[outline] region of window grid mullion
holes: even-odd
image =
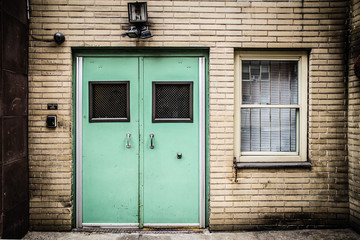
[[[250,138],[249,141],[249,146],[251,152],[252,150],[252,129],[251,125],[252,121],[252,109],[249,109],[249,135],[250,133],[249,138]],[[250,61],[248,66],[249,74],[250,88],[249,92],[250,90],[250,103],[254,102],[253,101],[253,96],[252,91],[253,87],[252,80],[251,81],[252,77],[252,73],[251,69],[252,69],[251,65],[251,61]]]
[[[253,101],[253,97],[252,90],[253,86],[251,85],[253,85],[251,80],[252,78],[251,65],[251,61],[249,61],[248,69],[249,71],[249,77],[250,87],[249,85],[250,89],[249,88],[250,96],[250,103],[254,102]]]
[[[278,86],[279,92],[279,106],[281,102],[281,76],[280,72],[281,66],[279,62],[279,69],[278,82],[279,86],[278,84],[279,88]],[[281,153],[281,109],[279,109],[279,133],[280,151]]]
[[[289,111],[289,136],[290,134],[289,139],[289,151],[291,151],[291,139],[292,141],[291,134],[291,108]],[[288,75],[288,79],[289,85],[288,83],[289,91],[289,102],[291,105],[291,86],[290,71],[292,70],[289,70]]]
[[[261,97],[262,90],[261,71],[262,73],[261,69],[262,71],[261,61],[259,61],[259,102],[261,106],[262,102]],[[262,125],[261,118],[262,120],[261,116],[261,112],[262,112],[260,108],[259,111],[259,143],[260,141],[259,145],[260,153],[262,149],[262,140],[261,123]]]
[[[251,126],[252,120],[252,109],[248,109],[250,110],[249,113],[249,117],[250,123],[249,121],[250,127],[249,126],[250,130],[250,141],[249,139],[250,143],[249,141],[250,151],[252,151],[252,124]]]
[[[271,152],[272,149],[272,133],[273,135],[272,126],[272,110],[270,107],[269,112],[269,121],[270,129],[270,133],[269,148]],[[269,93],[270,95],[269,100],[271,105],[272,101],[272,96],[271,92],[272,94],[271,88],[272,78],[271,74],[272,70],[270,62],[269,63]]]
[[[259,148],[260,146],[260,152],[262,149],[262,133],[261,129],[262,125],[262,120],[261,116],[262,112],[260,108],[259,110],[259,138],[260,144]]]

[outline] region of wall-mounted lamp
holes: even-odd
[[[146,24],[148,20],[147,9],[147,2],[129,2],[128,5],[128,13],[129,21],[130,23],[135,25],[140,24]]]
[[[63,43],[65,40],[65,35],[62,33],[58,32],[53,35],[53,38],[47,39],[39,38],[31,34],[30,35],[32,38],[38,41],[45,42],[55,42],[59,45]]]
[[[139,38],[144,39],[152,37],[152,35],[150,31],[147,27],[148,18],[147,9],[147,2],[129,2],[128,5],[128,13],[129,23],[131,24],[130,28],[126,33],[127,36],[131,38]]]
[[[65,37],[63,33],[58,32],[54,34],[54,40],[56,43],[60,45],[61,44],[65,41]]]

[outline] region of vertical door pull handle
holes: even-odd
[[[130,139],[131,133],[128,133],[126,134],[127,140],[126,148],[131,148]]]
[[[153,141],[154,135],[152,132],[150,135],[150,149],[154,149]]]

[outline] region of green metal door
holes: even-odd
[[[82,74],[82,173],[82,226],[122,226],[126,227],[159,226],[199,226],[200,218],[199,135],[199,57],[84,57]]]
[[[198,83],[199,74],[198,63],[198,58],[177,57],[159,58],[144,58],[144,140],[144,225],[150,226],[199,224],[199,136]],[[151,148],[151,141],[150,134],[153,134],[153,148]]]
[[[98,226],[115,224],[138,225],[138,171],[138,156],[139,148],[138,139],[139,131],[138,124],[139,120],[137,99],[138,93],[138,58],[94,58],[86,57],[83,64],[83,96],[82,101],[83,105],[82,124],[82,174],[83,178],[82,185],[83,226]],[[127,147],[127,133],[130,133],[129,140],[131,147]],[[130,108],[121,112],[116,108]],[[123,105],[124,101],[129,101],[129,106]]]

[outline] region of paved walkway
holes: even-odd
[[[69,240],[73,239],[96,240],[189,240],[234,240],[232,239],[241,240],[318,240],[360,240],[360,235],[350,229],[331,229],[327,230],[303,230],[281,231],[268,231],[246,232],[209,232],[208,230],[198,233],[170,232],[162,231],[164,232],[155,232],[147,231],[129,233],[109,232],[95,232],[97,233],[89,232],[30,232],[22,239],[41,240]]]

